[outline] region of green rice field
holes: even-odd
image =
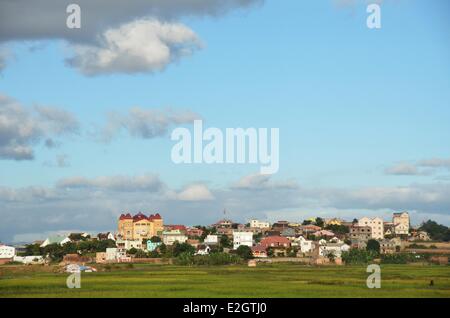
[[[337,297],[366,298],[404,298],[411,297],[430,298],[450,298],[450,266],[416,265],[384,265],[381,272],[382,284],[381,289],[369,289],[366,285],[367,274],[365,266],[352,266],[312,267],[295,264],[262,264],[253,269],[243,265],[230,266],[189,267],[166,265],[118,265],[99,267],[97,273],[81,273],[81,289],[70,289],[65,285],[68,274],[61,272],[58,266],[0,266],[0,298],[13,297],[54,297],[77,298],[130,297],[168,298],[172,297],[191,298],[214,298],[218,297],[263,298],[267,297],[284,298],[333,298]],[[434,285],[429,285],[433,279]]]

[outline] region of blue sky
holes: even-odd
[[[0,94],[15,100],[28,110],[37,105],[54,107],[72,113],[80,125],[77,133],[57,136],[60,146],[48,150],[41,139],[32,143],[34,160],[0,159],[0,187],[16,194],[14,198],[5,199],[0,213],[13,220],[15,214],[37,215],[48,209],[53,217],[63,214],[66,206],[89,214],[90,207],[67,202],[69,195],[57,186],[64,179],[78,177],[89,179],[117,176],[133,177],[154,173],[166,187],[179,194],[193,184],[202,184],[214,199],[182,202],[154,202],[143,193],[142,202],[135,206],[128,196],[123,206],[102,207],[100,214],[92,224],[89,220],[44,222],[36,229],[31,225],[10,230],[0,225],[0,240],[11,240],[49,231],[76,229],[96,230],[113,229],[115,215],[126,209],[159,210],[172,223],[209,223],[226,207],[235,220],[243,221],[250,216],[272,219],[288,217],[302,219],[317,214],[328,216],[336,213],[345,217],[382,214],[388,221],[389,213],[398,209],[412,211],[416,224],[429,216],[446,224],[450,223],[449,185],[450,93],[450,13],[448,1],[386,1],[382,2],[382,29],[374,30],[367,29],[365,4],[360,1],[340,6],[336,1],[264,1],[248,8],[233,7],[229,12],[215,16],[188,14],[179,16],[176,21],[192,30],[203,44],[191,54],[167,65],[163,71],[137,73],[119,72],[86,76],[76,67],[67,65],[64,59],[72,54],[71,39],[16,39],[4,41],[3,46],[9,53],[0,77]],[[170,158],[171,142],[168,133],[151,139],[133,137],[124,130],[108,142],[98,141],[98,131],[106,125],[108,113],[115,112],[125,116],[131,107],[194,112],[202,117],[206,126],[220,127],[280,127],[280,171],[244,194],[233,187],[240,179],[258,173],[259,165],[174,165]],[[303,191],[304,200],[287,199],[291,204],[268,207],[261,203],[243,208],[253,191],[266,191],[280,199],[300,196],[295,189],[282,190],[287,179]],[[58,192],[56,199],[46,203],[47,198],[20,199],[18,193],[32,187]],[[393,198],[398,188],[410,194],[426,193],[422,201]],[[348,204],[330,194],[332,190],[345,191]],[[368,196],[355,195],[376,189],[377,204]],[[57,167],[55,159],[64,154],[67,166]],[[109,190],[96,185],[104,198]],[[315,204],[305,204],[311,200],[308,193],[314,198]],[[434,159],[432,166],[423,161]],[[108,194],[117,198],[122,193]]]

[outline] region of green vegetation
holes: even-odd
[[[107,248],[115,247],[116,245],[114,241],[110,240],[92,240],[94,241],[89,241],[71,242],[67,243],[62,246],[58,244],[51,244],[43,248],[40,247],[40,245],[36,244],[27,245],[25,252],[22,256],[35,256],[40,255],[44,256],[48,255],[52,261],[58,262],[62,260],[64,255],[69,254],[73,254],[80,253],[83,255],[87,255],[98,252],[105,252]]]
[[[430,220],[427,220],[429,221],[423,223],[419,229],[420,231],[424,231],[428,233],[433,241],[442,241],[449,242],[450,240],[450,230],[449,228],[434,221]]]
[[[368,240],[367,245],[366,247],[367,251],[372,251],[378,254],[379,252],[380,254],[380,243],[376,240],[370,239],[372,240]]]
[[[131,267],[125,264],[97,266],[98,273],[82,273],[81,289],[68,289],[66,285],[67,273],[58,273],[59,267],[29,266],[0,266],[0,298],[9,297],[161,297],[239,297],[247,298],[266,297],[404,297],[450,297],[450,266],[392,265],[381,265],[382,289],[368,289],[366,285],[366,265],[348,266],[311,267],[294,264],[260,264],[255,268],[250,268],[244,265],[220,266],[197,266],[153,265],[135,264]],[[430,281],[434,281],[434,286],[430,286]]]
[[[252,251],[250,247],[242,245],[241,246],[240,245],[236,251],[236,254],[241,257],[241,258],[245,260],[252,259],[253,257]]]

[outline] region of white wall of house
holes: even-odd
[[[14,257],[16,252],[14,247],[9,246],[5,245],[0,245],[0,259],[9,259]]]
[[[371,227],[372,231],[372,239],[375,239],[380,240],[384,238],[384,223],[382,218],[377,217],[372,219],[367,217],[362,217],[358,222],[358,226],[367,226]]]
[[[244,245],[245,246],[252,247],[253,245],[253,233],[251,232],[233,232],[233,247],[235,251],[240,246]]]
[[[219,239],[218,235],[207,235],[204,241],[205,244],[213,245],[217,245],[219,243]]]
[[[268,222],[261,221],[254,219],[252,220],[250,220],[250,227],[253,228],[258,228],[262,229],[266,228],[270,228],[270,223]]]
[[[163,234],[163,243],[166,245],[170,246],[175,244],[175,242],[182,243],[187,243],[185,242],[189,239],[188,238],[186,235],[182,234]]]

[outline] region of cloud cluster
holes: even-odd
[[[81,7],[81,29],[70,29],[66,27],[67,14],[66,9],[71,2],[58,0],[44,0],[36,1],[16,0],[14,1],[0,1],[0,42],[31,40],[66,40],[73,49],[74,55],[67,63],[78,69],[84,74],[92,76],[100,74],[150,72],[164,69],[169,63],[192,53],[200,47],[200,41],[194,32],[176,21],[184,17],[219,16],[235,9],[252,7],[263,2],[263,0],[128,0],[125,6],[122,0],[79,0],[75,2]],[[18,14],[23,15],[24,18],[18,18]],[[2,61],[0,56],[0,66]]]
[[[79,127],[79,123],[73,114],[57,108],[37,106],[33,108],[27,108],[16,101],[4,95],[0,95],[0,159],[26,160],[30,160],[34,158],[34,153],[33,146],[45,139],[50,140],[54,137],[64,135],[77,133]]]
[[[385,169],[385,174],[392,175],[407,175],[412,176],[427,175],[431,175],[442,169],[450,170],[450,159],[444,158],[433,158],[431,159],[427,159],[421,160],[417,162],[404,162],[398,163]]]
[[[355,217],[381,215],[388,217],[394,211],[408,210],[414,215],[413,223],[417,223],[429,218],[448,224],[450,220],[448,213],[450,209],[450,183],[415,184],[402,187],[373,187],[345,189],[341,188],[311,188],[303,186],[286,186],[291,181],[275,181],[268,177],[246,176],[227,187],[211,188],[203,183],[195,182],[179,189],[172,189],[156,175],[152,174],[134,176],[106,176],[90,178],[79,176],[62,179],[53,187],[32,187],[20,189],[0,187],[0,203],[2,207],[2,221],[0,225],[0,240],[12,240],[15,235],[23,235],[30,233],[66,230],[76,228],[87,231],[104,230],[114,230],[117,216],[124,211],[162,213],[167,223],[202,224],[211,224],[224,215],[220,212],[226,207],[229,217],[239,222],[245,222],[250,218],[270,218],[273,222],[282,217],[301,222],[304,218],[319,215],[326,217],[337,215],[348,218]]]
[[[107,123],[103,129],[102,134],[102,139],[108,141],[119,134],[123,130],[127,132],[132,136],[138,138],[149,139],[166,135],[170,127],[174,125],[191,124],[195,119],[200,119],[200,115],[190,111],[177,111],[169,109],[160,110],[158,109],[146,109],[139,107],[131,107],[127,114],[111,112],[108,115]]]
[[[108,30],[100,36],[97,44],[81,44],[73,45],[74,57],[67,60],[68,64],[79,69],[84,74],[88,76],[113,73],[132,73],[162,71],[170,63],[178,60],[182,57],[190,55],[196,50],[201,48],[201,42],[195,33],[184,25],[177,23],[162,23],[156,20],[140,20],[125,24],[115,29]]]

